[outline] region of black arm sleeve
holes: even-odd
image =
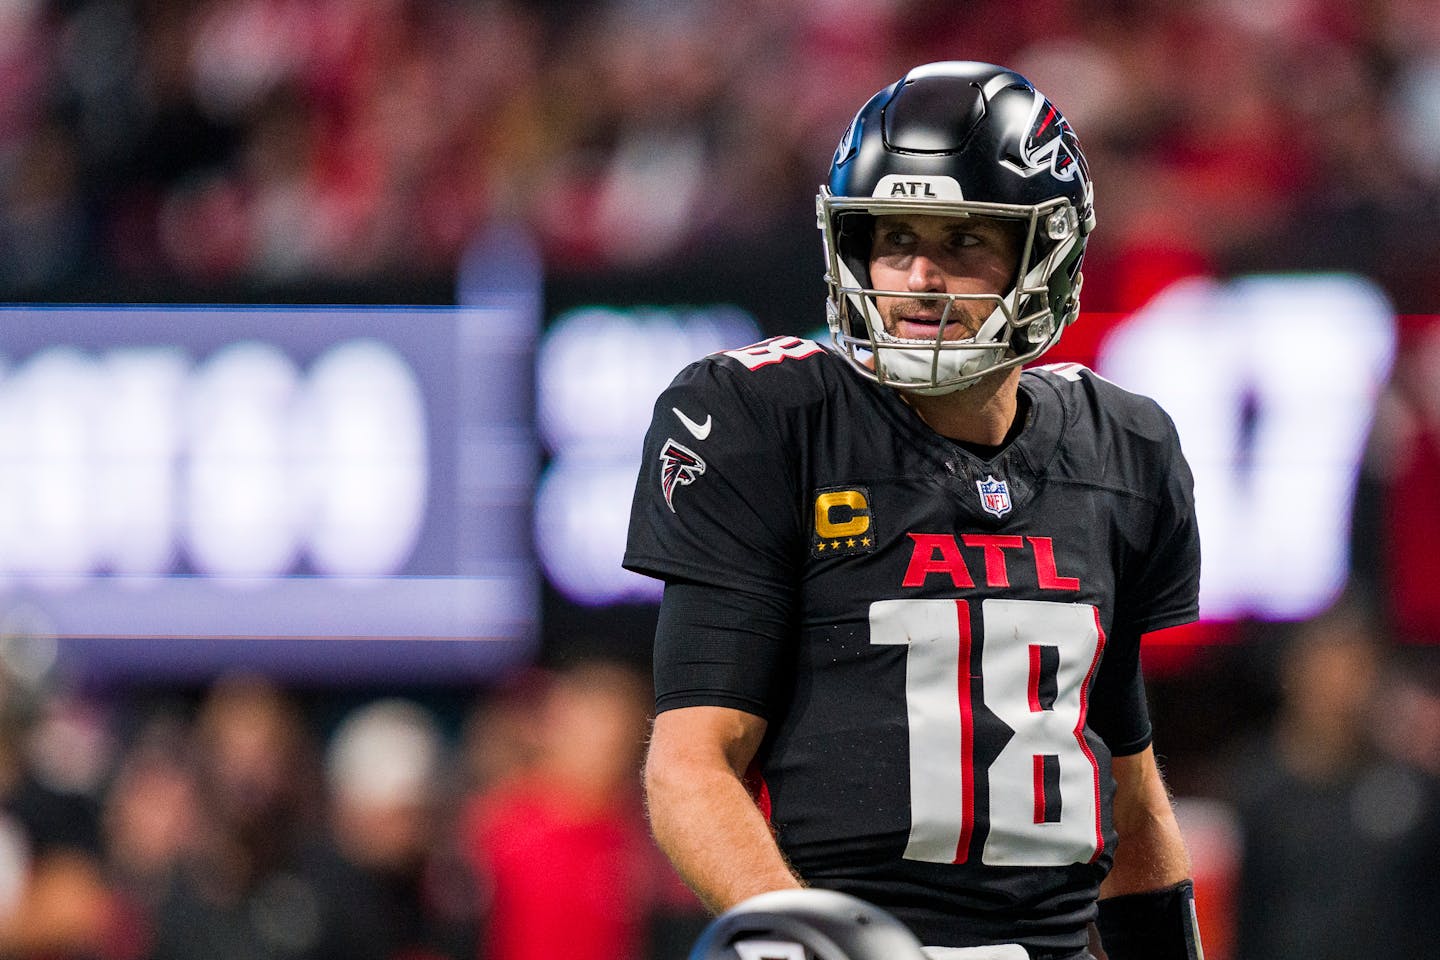
[[[671,580],[665,587],[655,637],[654,680],[657,712],[688,706],[722,706],[741,710],[769,719],[777,689],[791,668],[793,649],[789,605],[779,598],[682,580]]]

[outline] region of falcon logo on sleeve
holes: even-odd
[[[668,506],[674,514],[673,495],[677,487],[691,484],[706,471],[706,464],[697,454],[672,439],[668,438],[659,455],[662,465],[660,478],[663,495]]]

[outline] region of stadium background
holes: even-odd
[[[1440,18],[1432,2],[888,2],[732,0],[703,4],[376,0],[11,0],[0,8],[0,301],[0,500],[1,688],[0,952],[20,956],[395,957],[676,956],[697,917],[645,845],[633,788],[640,733],[653,594],[615,570],[639,437],[656,391],[687,359],[773,333],[817,333],[824,291],[812,200],[835,140],[857,105],[913,63],[959,56],[1013,64],[1057,99],[1079,132],[1097,180],[1098,227],[1087,260],[1083,317],[1050,359],[1080,361],[1165,400],[1209,483],[1205,622],[1147,647],[1158,745],[1198,859],[1210,957],[1321,956],[1295,929],[1345,956],[1346,936],[1384,937],[1407,903],[1440,903],[1431,838],[1440,753],[1440,241]]]

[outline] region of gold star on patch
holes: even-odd
[[[846,546],[852,548],[856,546],[856,542],[853,538],[846,541]]]
[[[817,551],[822,552],[825,550],[827,545],[823,542],[819,542],[816,547]]]
[[[838,550],[840,546],[840,542],[837,540],[835,541],[831,541],[830,546],[832,550]]]

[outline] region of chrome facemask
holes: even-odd
[[[1051,282],[1082,238],[1076,210],[1068,200],[1060,197],[1035,206],[970,202],[836,197],[824,186],[817,198],[817,216],[826,255],[827,321],[835,347],[864,376],[883,385],[924,395],[940,395],[968,387],[985,375],[1031,362],[1051,347],[1078,311],[1079,276],[1067,292],[1058,317],[1052,307]],[[1004,294],[928,294],[872,288],[859,280],[857,269],[868,279],[868,258],[840,249],[840,217],[857,214],[876,216],[895,214],[955,217],[979,216],[1016,221],[1024,226],[1024,239],[1014,281]],[[878,296],[944,302],[940,326],[935,340],[906,340],[888,334],[875,301]],[[944,335],[958,301],[984,301],[994,306],[973,337],[946,341]]]

